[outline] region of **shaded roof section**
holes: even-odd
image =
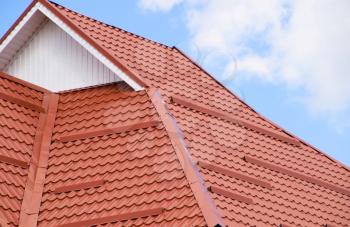
[[[19,223],[19,217],[33,226],[61,225],[65,226],[92,225],[96,224],[137,226],[146,225],[187,226],[191,225],[266,226],[350,226],[350,173],[346,167],[270,122],[227,90],[177,49],[165,46],[78,14],[54,3],[56,9],[83,32],[138,74],[150,87],[145,91],[135,92],[123,83],[114,84],[56,94],[24,87],[22,82],[12,82],[8,79],[2,79],[0,86],[11,86],[1,98],[1,108],[7,108],[8,116],[16,116],[19,121],[31,120],[26,131],[27,159],[22,150],[12,146],[22,132],[22,125],[14,127],[10,120],[4,120],[0,129],[0,138],[9,138],[9,142],[1,142],[0,146],[10,146],[0,164],[5,166],[0,174],[10,174],[5,188],[0,191],[1,198],[7,205],[0,206],[4,211],[0,217],[14,227]],[[25,185],[26,177],[32,171],[8,163],[11,157],[24,161],[32,160],[29,166],[35,169],[35,141],[40,144],[39,154],[47,162],[36,167],[48,170],[44,181],[34,177],[34,181],[42,193],[36,197],[39,204],[36,210],[27,211],[19,208],[31,203],[23,202],[23,191],[30,195]],[[22,169],[22,186],[16,193],[9,189],[11,185],[21,185],[15,176]],[[42,129],[30,128],[43,121],[43,128],[52,130],[42,136]],[[37,133],[42,137],[39,141],[34,139]],[[47,126],[52,117],[55,124]],[[9,102],[16,107],[5,106]],[[46,103],[56,102],[55,106]],[[157,87],[161,92],[154,92]]]
[[[11,77],[0,72],[0,220],[9,222],[11,226],[16,226],[18,223],[24,191],[26,186],[27,177],[29,172],[29,164],[31,160],[33,152],[33,147],[37,132],[37,126],[39,122],[40,113],[40,109],[44,94],[41,92],[27,86],[27,83],[17,83],[18,81],[13,81]]]
[[[0,40],[0,71],[6,71],[6,66],[11,63],[17,52],[26,44],[41,25],[48,19],[54,23],[76,42],[85,49],[111,71],[117,75],[119,79],[123,80],[136,90],[143,90],[147,85],[140,77],[117,58],[110,54],[109,50],[98,44],[85,33],[71,22],[65,15],[60,13],[53,5],[46,0],[33,0],[33,1],[13,25]]]

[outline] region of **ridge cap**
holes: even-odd
[[[37,225],[44,188],[45,181],[48,164],[49,153],[56,116],[59,99],[59,95],[54,93],[46,93],[43,98],[42,105],[46,110],[45,112],[40,114],[33,144],[31,159],[23,196],[21,207],[19,213],[19,227],[36,227]]]
[[[200,173],[197,166],[192,159],[190,154],[187,148],[181,129],[178,127],[175,119],[169,111],[167,106],[163,98],[160,89],[154,87],[147,89],[147,93],[153,105],[154,106],[165,129],[182,168],[189,185],[205,220],[209,227],[225,227],[224,221],[219,212],[213,199],[210,195],[203,178]]]

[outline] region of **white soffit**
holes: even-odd
[[[7,64],[21,47],[26,43],[33,33],[45,20],[45,16],[52,21],[81,45],[91,54],[100,61],[108,68],[117,75],[120,79],[124,81],[136,91],[145,89],[133,80],[126,74],[90,44],[87,42],[73,30],[68,26],[65,23],[42,4],[38,1],[30,10],[6,38],[0,46],[0,70],[2,71]]]

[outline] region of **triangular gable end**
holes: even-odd
[[[6,72],[19,78],[55,92],[60,91],[92,86],[119,81],[124,81],[136,91],[144,89],[145,85],[138,77],[100,46],[93,42],[72,23],[66,23],[70,21],[56,11],[51,5],[52,4],[43,0],[33,2],[4,37],[2,38],[0,46],[0,71]]]

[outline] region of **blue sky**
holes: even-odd
[[[289,131],[349,166],[350,166],[350,111],[350,45],[347,40],[350,40],[350,19],[347,13],[350,8],[349,0],[339,1],[335,4],[326,0],[319,4],[315,1],[286,1],[269,0],[268,4],[253,0],[248,1],[236,0],[144,0],[126,1],[104,0],[95,1],[89,0],[57,0],[57,2],[72,9],[100,20],[170,46],[174,45],[182,49],[256,110]],[[29,4],[30,0],[15,1],[11,0],[3,0],[0,10],[0,35],[4,34],[11,25]]]

